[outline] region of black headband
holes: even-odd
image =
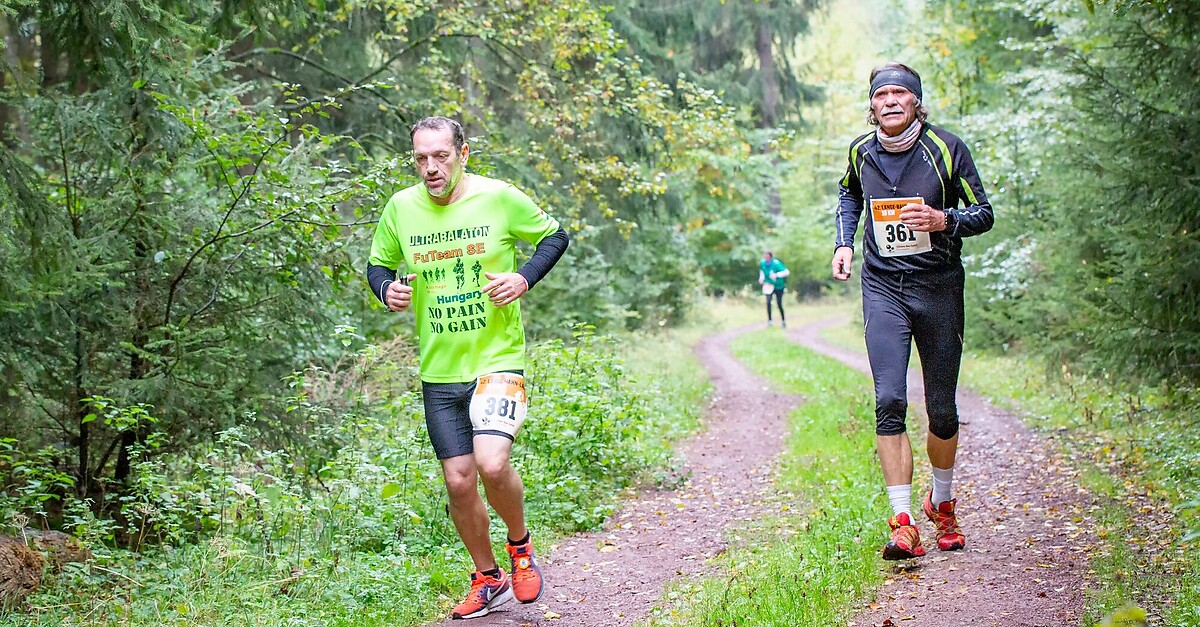
[[[920,79],[909,72],[896,68],[890,68],[879,73],[871,83],[869,97],[873,97],[874,93],[881,87],[887,85],[896,85],[906,88],[916,96],[918,100],[922,100],[922,91]]]

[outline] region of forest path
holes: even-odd
[[[849,624],[856,627],[914,625],[923,627],[1048,626],[1077,625],[1081,616],[1088,554],[1094,540],[1086,522],[1087,494],[1080,488],[1077,474],[1051,444],[1025,426],[1017,417],[988,403],[976,393],[959,388],[958,407],[962,422],[954,488],[960,523],[968,542],[964,551],[942,552],[936,549],[933,527],[919,510],[919,500],[929,488],[928,459],[914,460],[925,476],[914,481],[915,517],[928,553],[925,557],[884,566],[890,574],[876,596]],[[869,375],[870,369],[866,354],[832,345],[821,338],[821,330],[846,323],[843,316],[810,324],[788,332],[789,339],[805,347],[834,358]],[[923,387],[918,369],[910,368],[909,403],[923,410]],[[910,424],[910,437],[925,437],[924,429]]]
[[[729,344],[738,336],[764,327],[758,322],[704,338],[693,350],[711,376],[715,391],[704,420],[705,430],[682,445],[684,483],[675,489],[647,489],[625,502],[601,531],[572,536],[551,547],[539,546],[547,588],[541,600],[532,604],[510,603],[469,622],[445,620],[438,625],[615,627],[633,625],[649,617],[671,579],[706,575],[707,560],[727,549],[730,529],[768,513],[778,457],[787,431],[786,415],[802,401],[797,396],[778,393],[733,357]],[[1093,539],[1083,523],[1088,497],[1079,487],[1075,472],[1052,447],[1011,414],[997,408],[970,391],[959,390],[959,410],[963,420],[954,489],[968,548],[947,554],[933,548],[921,559],[879,564],[889,574],[879,592],[848,623],[855,627],[1063,626],[1077,624],[1082,611],[1087,555]],[[866,355],[822,340],[822,330],[845,322],[842,316],[799,326],[786,332],[790,340],[869,374]],[[913,368],[908,382],[913,406],[923,404],[919,370]],[[914,505],[925,546],[935,546],[932,527]],[[915,496],[927,488],[928,478],[917,478]],[[924,429],[912,426],[913,437],[923,437]]]
[[[699,342],[693,350],[710,375],[715,391],[703,421],[704,431],[688,440],[678,449],[685,462],[680,471],[687,481],[673,489],[647,489],[623,504],[601,531],[571,536],[555,547],[539,546],[539,560],[547,585],[541,600],[531,604],[507,603],[486,616],[468,621],[445,620],[438,625],[482,627],[490,625],[608,627],[631,625],[648,617],[661,598],[668,580],[703,575],[709,559],[726,550],[728,529],[760,517],[771,506],[764,501],[777,476],[776,464],[787,429],[786,416],[800,401],[800,397],[775,392],[733,357],[729,343],[739,335],[764,327],[760,322],[710,336]]]

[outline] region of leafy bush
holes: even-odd
[[[618,356],[618,346],[614,338],[594,336],[589,327],[578,327],[572,344],[557,339],[538,346],[531,357],[530,417],[514,453],[514,462],[528,483],[539,486],[526,495],[531,508],[539,519],[562,531],[575,531],[595,527],[610,513],[618,492],[651,466],[665,464],[670,453],[661,435],[655,435],[662,425],[653,412],[650,397],[634,384]]]
[[[0,530],[18,531],[27,524],[46,525],[49,519],[48,506],[57,504],[60,508],[63,498],[74,489],[74,479],[57,468],[60,452],[50,447],[29,453],[20,450],[17,440],[10,438],[0,438]]]
[[[286,378],[289,393],[220,433],[215,442],[165,454],[152,434],[133,450],[130,489],[120,496],[126,516],[116,522],[96,518],[87,502],[75,498],[67,480],[53,489],[63,501],[65,527],[83,536],[98,555],[98,568],[76,566],[55,577],[33,601],[36,616],[75,625],[60,612],[83,598],[92,610],[89,624],[215,623],[257,608],[272,608],[272,624],[320,624],[313,616],[375,616],[380,623],[419,623],[470,567],[448,514],[442,474],[424,428],[412,347],[402,340],[367,347],[349,326],[335,332],[354,350],[330,368],[313,367]],[[693,424],[703,386],[689,376],[687,393],[677,391],[670,382],[632,376],[619,356],[627,346],[580,326],[571,341],[553,340],[529,348],[531,413],[512,456],[526,483],[529,524],[548,536],[597,526],[612,510],[622,489],[670,462],[668,441]],[[18,458],[13,441],[0,441],[0,466],[25,478],[24,483],[9,481],[10,493],[0,500],[4,514],[36,506],[53,476],[43,459]],[[149,409],[105,403],[96,416],[146,419]],[[123,536],[136,551],[105,548]],[[641,370],[664,371],[652,359]]]

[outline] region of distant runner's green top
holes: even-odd
[[[557,221],[538,208],[526,194],[507,183],[472,173],[466,195],[444,208],[431,202],[422,183],[397,192],[385,206],[373,239],[369,263],[388,268],[400,268],[402,261],[409,274],[414,274],[412,307],[416,317],[420,350],[420,380],[433,383],[467,382],[490,372],[525,369],[525,343],[519,300],[497,309],[479,289],[489,282],[484,273],[516,272],[516,237],[535,245],[560,227]]]
[[[786,283],[786,276],[778,276],[778,274],[787,271],[786,266],[777,258],[773,257],[771,262],[768,263],[765,259],[759,261],[760,271],[765,282],[771,283],[776,291],[781,291],[785,289]],[[769,274],[773,272],[777,274],[776,278],[772,279]]]

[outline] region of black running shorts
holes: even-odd
[[[470,403],[478,382],[474,380],[469,382],[457,383],[436,383],[422,382],[422,394],[427,430],[438,460],[474,453],[473,440],[475,435],[490,434],[511,438],[507,433],[496,431],[474,431],[469,412]],[[520,370],[511,372],[523,374]]]

